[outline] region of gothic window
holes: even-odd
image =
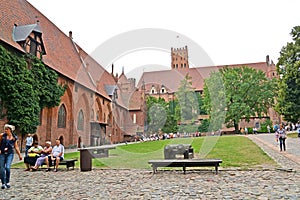
[[[58,116],[58,128],[66,128],[66,109],[64,105],[65,104],[62,104],[59,109]]]
[[[84,129],[84,114],[82,110],[80,110],[78,114],[77,123],[77,130],[83,131]]]

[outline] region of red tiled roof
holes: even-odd
[[[146,91],[150,91],[152,85],[157,86],[157,85],[161,86],[164,85],[170,93],[176,92],[179,86],[180,81],[184,79],[186,74],[189,74],[192,78],[192,87],[197,91],[203,90],[204,83],[204,79],[210,76],[210,73],[218,70],[225,67],[237,67],[246,66],[260,70],[264,71],[265,73],[269,70],[266,62],[260,62],[256,63],[250,63],[238,64],[226,65],[212,66],[202,67],[190,68],[186,70],[173,70],[175,69],[170,70],[160,71],[144,72],[142,76],[139,81],[138,86],[140,88],[144,82],[146,87]],[[273,69],[276,66],[272,65]]]
[[[105,92],[103,84],[115,84],[114,79],[96,62],[88,58],[86,53],[76,44],[73,42],[72,38],[67,36],[54,24],[46,17],[35,8],[31,4],[24,0],[1,0],[0,13],[0,39],[6,43],[19,50],[24,52],[21,46],[13,40],[12,33],[14,24],[21,25],[36,24],[38,19],[42,34],[42,38],[47,54],[42,57],[45,64],[60,74],[67,77],[100,94],[108,98]],[[82,59],[89,63],[88,68],[86,68]],[[101,77],[101,82],[100,86],[96,86],[98,81]],[[96,85],[92,82],[95,81]],[[91,70],[88,74],[88,70]]]

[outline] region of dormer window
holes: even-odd
[[[164,85],[162,85],[161,90],[161,94],[162,94],[166,93],[166,89]]]
[[[156,90],[153,84],[150,91],[151,94],[156,94]]]
[[[21,45],[25,52],[29,53],[41,59],[42,59],[42,56],[46,54],[42,38],[42,33],[39,25],[38,23],[36,24],[27,25],[19,26],[15,25],[13,29],[13,38],[17,43]]]

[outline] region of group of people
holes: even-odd
[[[26,171],[36,171],[41,165],[46,164],[47,168],[46,171],[50,171],[50,165],[51,167],[53,160],[55,164],[54,169],[54,171],[57,172],[59,163],[61,161],[64,159],[64,146],[61,144],[59,139],[56,139],[55,144],[52,148],[51,143],[50,141],[46,141],[45,146],[43,149],[36,140],[33,145],[28,150],[27,156],[24,158],[24,162],[26,166],[25,172]]]
[[[56,172],[58,168],[59,162],[64,159],[64,146],[61,144],[59,139],[56,139],[55,146],[51,147],[51,142],[47,141],[44,148],[39,145],[37,140],[33,140],[30,135],[26,141],[26,148],[24,162],[26,166],[26,171],[31,171],[29,170],[36,171],[44,162],[47,167],[46,171],[51,171],[50,166],[53,160],[55,164],[54,171]],[[10,169],[14,156],[14,152],[16,152],[19,158],[19,161],[23,159],[19,148],[17,135],[14,134],[15,126],[8,124],[4,124],[4,133],[0,133],[0,177],[2,185],[1,184],[1,189],[6,189],[11,187],[10,182]]]

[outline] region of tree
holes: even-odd
[[[183,129],[185,128],[180,127],[180,131],[184,131],[189,132],[193,131],[193,132],[197,130],[197,127],[192,128],[188,126],[189,124],[193,124],[196,119],[197,119],[199,111],[198,100],[194,89],[192,86],[192,78],[187,74],[184,79],[180,82],[179,88],[175,94],[175,96],[178,101],[177,107],[176,108],[177,116],[181,116],[180,120],[183,127],[187,126],[187,130]]]
[[[0,92],[1,106],[3,106],[4,116],[6,116],[9,122],[17,126],[22,134],[29,133],[35,133],[36,129],[39,124],[39,119],[40,111],[45,107],[52,107],[58,105],[60,101],[60,97],[64,94],[65,88],[58,84],[57,80],[58,76],[53,70],[45,66],[42,61],[28,54],[24,55],[9,52],[4,47],[0,46]]]
[[[147,117],[148,131],[151,133],[158,133],[164,127],[167,117],[168,109],[168,105],[165,101],[164,99],[160,98],[157,99],[157,98],[149,96],[147,99],[147,108],[148,112],[147,113]]]
[[[167,103],[168,104],[167,117],[165,124],[162,130],[163,132],[168,133],[174,133],[178,131],[177,120],[178,122],[179,116],[177,116],[175,110],[176,106],[178,103],[179,102],[175,99],[176,100],[172,100]]]
[[[227,127],[235,127],[235,131],[239,131],[238,123],[243,119],[249,122],[251,117],[256,117],[260,118],[267,115],[269,109],[274,103],[275,79],[268,79],[265,75],[263,71],[244,66],[239,68],[232,68],[226,67],[217,72],[212,73],[210,77],[205,80],[204,93],[204,101],[205,107],[210,115],[210,123],[215,123],[216,128],[219,126],[223,118]]]
[[[293,41],[288,43],[281,49],[280,54],[279,60],[277,64],[277,71],[281,78],[278,81],[278,92],[277,103],[275,109],[278,113],[282,115],[285,120],[296,123],[300,118],[300,26],[295,26],[292,30],[290,34]]]

